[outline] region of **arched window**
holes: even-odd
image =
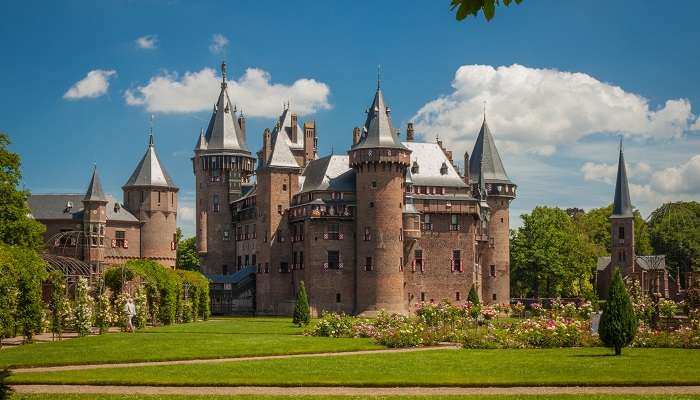
[[[446,175],[448,172],[448,167],[446,163],[444,161],[440,169],[440,174],[442,175]]]

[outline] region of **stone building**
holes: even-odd
[[[664,255],[637,256],[635,252],[634,227],[634,216],[630,195],[622,144],[620,144],[619,156],[612,214],[610,218],[612,243],[610,256],[599,257],[596,270],[595,285],[599,298],[606,299],[615,269],[619,268],[625,281],[630,284],[634,281],[639,282],[640,288],[646,294],[667,298],[674,297],[680,290],[679,284],[668,272]]]
[[[97,170],[94,169],[85,194],[31,194],[27,200],[33,217],[46,226],[45,238],[49,253],[77,258],[93,266],[97,272],[101,266],[122,263],[131,259],[147,258],[173,268],[175,264],[177,197],[178,188],[163,167],[157,155],[152,134],[146,151],[123,188],[123,203],[104,193]]]
[[[201,133],[192,157],[197,189],[197,244],[203,259],[203,269],[214,285],[229,288],[213,298],[213,307],[224,314],[228,303],[232,312],[240,312],[240,296],[251,296],[250,311],[262,314],[291,314],[299,281],[305,282],[313,314],[326,310],[373,316],[380,310],[408,314],[420,301],[463,303],[473,285],[485,303],[509,303],[509,204],[516,196],[516,185],[508,178],[485,117],[471,156],[464,154],[464,172],[460,174],[451,154],[440,141],[432,143],[416,142],[412,124],[408,123],[405,142],[401,140],[391,121],[391,111],[378,84],[363,127],[352,129],[353,144],[346,155],[317,156],[317,130],[314,122],[301,124],[288,104],[272,129],[263,131],[262,146],[255,161],[246,145],[245,120],[228,97],[225,68],[223,64],[221,90],[205,135]],[[241,284],[243,277],[253,275],[246,285]]]

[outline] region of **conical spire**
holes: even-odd
[[[155,149],[152,133],[149,138],[149,144],[145,154],[139,162],[127,182],[123,187],[145,186],[146,187],[165,187],[175,189],[177,188],[172,179],[162,166]]]
[[[512,183],[507,175],[498,151],[484,115],[484,119],[469,161],[470,176],[474,179],[478,179],[483,170],[483,178],[485,182],[494,183]]]
[[[236,108],[232,103],[227,93],[226,66],[225,61],[221,67],[222,79],[221,90],[206,132],[205,138],[207,143],[206,148],[210,150],[219,150],[240,151],[249,153],[246,143],[244,134],[236,119]]]
[[[380,83],[378,79],[378,86],[372,104],[367,112],[367,118],[364,126],[366,135],[359,143],[352,147],[352,149],[367,148],[387,148],[406,149],[397,136],[391,122],[390,109],[385,104],[382,91],[379,85]]]
[[[288,138],[285,132],[277,128],[273,138],[272,150],[269,161],[267,164],[268,167],[293,168],[300,168],[289,146]]]
[[[203,129],[200,129],[200,132],[199,137],[197,143],[195,147],[195,150],[206,150],[207,148],[207,143],[205,138]]]
[[[622,140],[620,140],[618,167],[615,190],[613,209],[612,216],[615,217],[631,217],[633,216],[626,170],[622,145]]]
[[[100,179],[95,165],[93,172],[88,188],[84,197],[82,201],[97,201],[106,202],[108,201],[103,191]]]

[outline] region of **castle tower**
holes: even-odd
[[[100,265],[104,259],[105,232],[106,230],[106,206],[108,202],[101,185],[99,176],[95,167],[86,193],[82,201],[84,206],[83,221],[83,228],[86,238],[83,249],[83,260],[93,266],[95,272],[99,271]]]
[[[246,142],[244,117],[236,118],[237,109],[232,103],[227,92],[226,71],[226,64],[222,63],[221,68],[222,76],[221,89],[205,134],[201,133],[195,148],[192,159],[196,185],[196,233],[198,250],[203,257],[202,270],[205,274],[220,274],[227,270],[234,270],[236,252],[235,245],[230,241],[231,235],[232,214],[229,206],[230,202],[241,196],[241,183],[247,183],[255,168],[255,161],[247,147]]]
[[[634,216],[630,198],[629,190],[623,151],[621,141],[620,145],[617,176],[616,181],[613,209],[610,219],[612,244],[611,249],[611,262],[613,266],[619,267],[624,277],[635,272]],[[615,268],[610,268],[611,274]]]
[[[489,210],[489,216],[487,226],[488,244],[484,245],[480,256],[481,272],[481,291],[482,301],[488,304],[508,303],[510,299],[510,290],[509,277],[510,273],[509,238],[509,204],[516,196],[516,186],[508,177],[495,144],[494,140],[484,116],[483,122],[470,158],[465,155],[465,164],[468,160],[468,175],[473,188],[473,192],[485,195]]]
[[[403,230],[404,191],[403,187],[406,171],[410,163],[410,150],[401,143],[392,125],[389,108],[385,104],[379,82],[373,101],[367,112],[367,117],[364,127],[364,137],[349,150],[349,164],[356,172],[357,217],[356,222],[356,313],[370,315],[382,309],[390,312],[407,313],[407,303],[404,299],[404,279],[400,264],[403,254]]]
[[[153,134],[150,133],[148,148],[128,180],[122,188],[125,208],[138,218],[140,222],[140,258],[148,258],[170,267],[174,267],[176,258],[177,200],[178,188],[161,164],[155,149]]]

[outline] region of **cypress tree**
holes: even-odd
[[[619,269],[616,269],[608,292],[607,301],[604,306],[599,326],[599,335],[602,341],[605,345],[614,349],[616,355],[620,355],[623,347],[630,344],[634,338],[637,331],[638,323],[631,301],[626,289]]]
[[[480,305],[480,301],[478,295],[476,291],[475,286],[472,285],[468,294],[468,301],[473,305]]]
[[[296,302],[294,310],[293,319],[293,323],[299,326],[305,325],[309,324],[310,320],[310,312],[306,290],[303,281],[300,281],[299,286],[297,292]]]

